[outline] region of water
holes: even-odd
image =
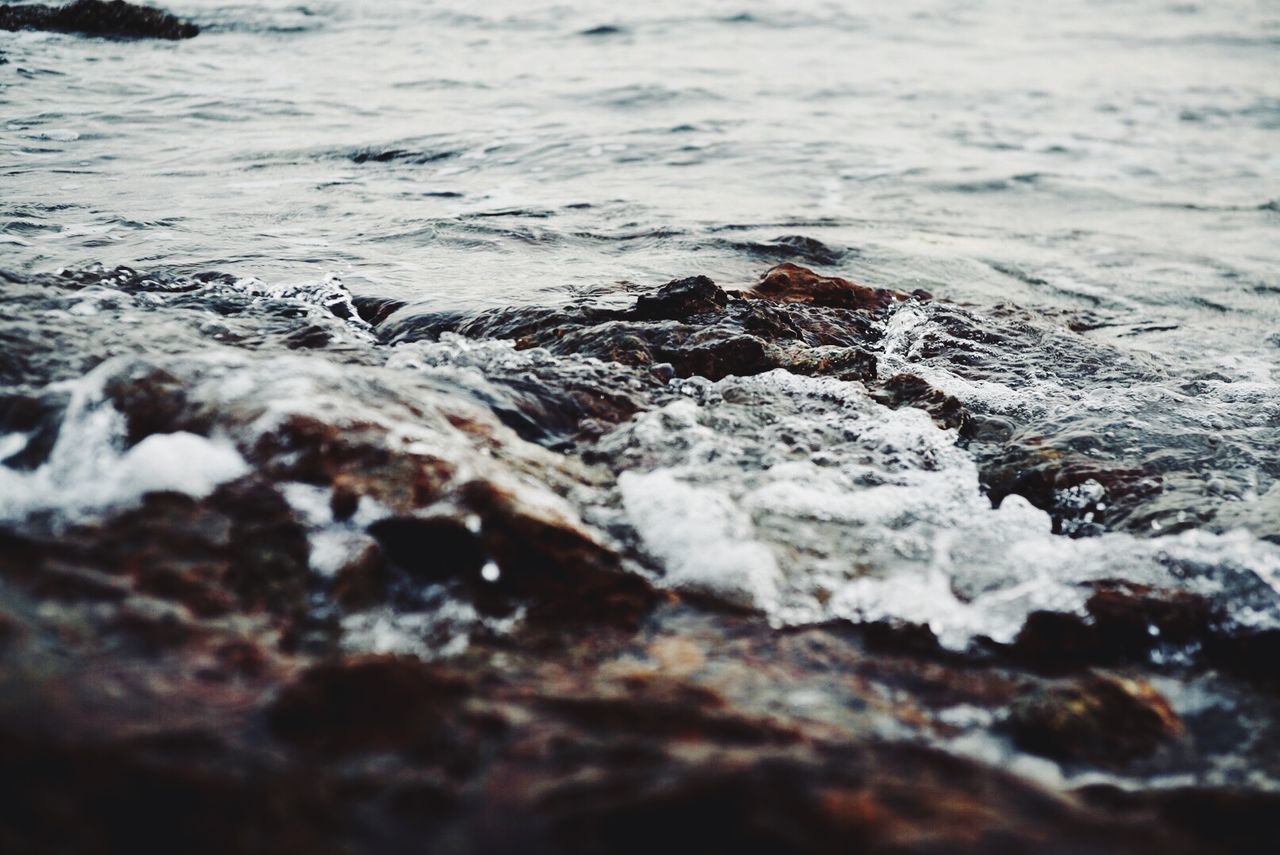
[[[9,266],[44,267],[96,261],[193,269],[223,268],[271,279],[344,273],[353,287],[416,298],[494,303],[541,299],[619,279],[649,281],[698,272],[735,282],[755,278],[761,263],[738,245],[799,232],[851,250],[838,269],[875,284],[916,283],[954,299],[1105,309],[1138,326],[1195,323],[1202,335],[1252,339],[1274,328],[1280,101],[1280,13],[1272,3],[1071,3],[1048,16],[1012,2],[902,3],[875,9],[833,3],[673,2],[623,10],[613,4],[457,3],[177,3],[169,8],[205,26],[202,37],[186,43],[115,43],[29,33],[6,36],[3,100],[4,235]],[[621,32],[584,35],[602,24]]]
[[[1083,613],[1091,583],[1115,579],[1206,596],[1237,630],[1280,628],[1280,5],[1274,3],[1070,2],[1048,12],[1008,0],[864,4],[683,1],[623,8],[609,3],[168,3],[205,30],[192,42],[112,42],[38,33],[0,34],[0,254],[2,381],[53,416],[0,434],[0,519],[55,531],[162,489],[200,496],[251,468],[272,473],[309,530],[314,574],[328,580],[371,543],[365,527],[398,509],[390,486],[339,520],[322,488],[261,449],[290,417],[316,418],[410,456],[438,453],[461,473],[509,485],[520,501],[624,554],[627,568],[660,584],[759,611],[774,625],[893,619],[925,624],[954,652],[983,639],[1007,644],[1035,609]],[[351,296],[402,299],[398,325],[509,306],[630,305],[637,291],[695,273],[739,289],[784,259],[881,287],[930,291],[936,303],[905,302],[875,324],[878,383],[908,372],[960,400],[978,428],[946,431],[916,409],[891,410],[869,399],[865,384],[784,373],[658,384],[646,373],[577,355],[453,337],[388,345],[356,315]],[[455,656],[477,624],[504,633],[521,615],[488,616],[434,588],[343,618],[347,648]],[[644,411],[596,430],[587,456],[555,426],[514,425],[528,443],[498,424],[538,397],[529,377],[644,398]],[[1017,494],[991,503],[1000,468],[1062,457],[1090,472],[1037,508]],[[119,390],[136,381],[185,389],[169,431],[134,442]],[[78,292],[28,288],[32,275],[98,263],[158,271],[156,282],[96,275]],[[216,270],[232,275],[203,283],[177,277]],[[1204,701],[1189,690],[1176,697],[1183,713]]]

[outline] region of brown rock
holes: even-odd
[[[1089,763],[1109,767],[1120,767],[1133,760],[1149,756],[1162,746],[1180,737],[1184,730],[1182,722],[1164,698],[1145,681],[1092,672],[1084,677],[1032,689],[1014,701],[1011,707],[1007,727],[1015,743],[1025,750],[1064,761]]]
[[[910,299],[910,295],[892,290],[867,287],[838,277],[824,277],[806,268],[790,263],[783,263],[770,269],[752,289],[743,293],[744,297],[787,303],[805,303],[821,306],[846,308],[872,312],[880,311],[896,303]]]
[[[872,392],[872,397],[881,403],[895,409],[906,406],[923,410],[929,414],[938,425],[944,428],[963,428],[969,419],[964,407],[958,399],[935,388],[926,381],[916,375],[900,373],[891,377]]]
[[[467,695],[467,683],[458,676],[408,656],[370,656],[316,665],[286,687],[268,711],[268,721],[274,736],[289,744],[320,753],[343,753],[401,748],[436,738],[442,717]]]

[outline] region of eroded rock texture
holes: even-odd
[[[610,853],[677,851],[794,852],[1273,852],[1280,731],[1273,670],[1277,632],[1234,615],[1214,593],[1248,575],[1225,561],[1202,591],[1102,578],[1078,584],[1079,609],[1036,609],[1004,640],[977,634],[961,649],[930,625],[886,618],[770,622],[767,605],[727,599],[713,586],[679,584],[717,556],[696,535],[732,515],[708,493],[690,493],[690,526],[660,532],[699,558],[688,568],[653,550],[616,482],[667,454],[694,461],[689,488],[707,491],[723,471],[751,473],[744,489],[778,488],[777,472],[832,469],[831,448],[863,449],[848,489],[886,487],[876,463],[945,470],[956,439],[969,443],[992,501],[1020,494],[1065,524],[1085,513],[1060,492],[1092,482],[1120,509],[1092,520],[1099,530],[1140,515],[1160,490],[1158,474],[1091,462],[1084,452],[1024,440],[1044,414],[996,413],[924,377],[942,366],[1015,385],[1035,346],[1060,355],[1070,334],[1015,313],[990,318],[917,294],[870,288],[784,263],[747,289],[726,291],[704,276],[671,281],[628,307],[507,308],[461,319],[349,294],[333,281],[282,289],[218,274],[190,278],[101,270],[0,278],[0,299],[13,313],[0,354],[0,435],[5,435],[0,568],[0,850],[15,851]],[[805,494],[793,491],[778,544],[836,543],[859,523],[799,512]],[[915,449],[866,427],[885,407],[925,411],[900,424],[941,444]],[[770,410],[776,388],[715,382],[768,374],[831,381]],[[1231,590],[1260,616],[1271,606],[1265,584]],[[1082,344],[1076,363],[1138,371]],[[796,546],[775,570],[830,560]],[[958,583],[960,608],[987,593]],[[875,568],[857,566],[847,582],[876,581]],[[824,608],[839,592],[817,586],[812,599]],[[121,321],[135,312],[156,313],[147,327]],[[874,516],[884,531],[915,523]],[[886,543],[909,559],[910,537]],[[804,434],[795,413],[819,426]]]

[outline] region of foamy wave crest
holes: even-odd
[[[858,621],[896,620],[928,625],[945,646],[960,650],[979,637],[1011,642],[1030,613],[1038,610],[1083,613],[1091,582],[1114,579],[1200,593],[1224,604],[1233,620],[1254,627],[1280,625],[1280,549],[1241,530],[1220,534],[1192,530],[1173,537],[1146,539],[1120,533],[1075,540],[1052,534],[1050,516],[1014,495],[995,508],[980,489],[975,462],[955,445],[955,433],[937,428],[922,411],[885,409],[868,399],[861,385],[774,372],[754,377],[683,381],[684,397],[616,429],[602,440],[601,449],[621,472],[616,492],[593,513],[600,525],[631,526],[637,545],[662,571],[668,584],[763,610],[779,625],[843,618]]]

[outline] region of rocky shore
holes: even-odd
[[[893,469],[951,472],[953,454],[975,460],[991,521],[1047,514],[1063,543],[1121,543],[1139,555],[1151,520],[1177,511],[1160,473],[1116,464],[1054,441],[1050,416],[1030,412],[1023,423],[938,387],[926,376],[944,363],[972,378],[1028,384],[1030,370],[1140,378],[1149,368],[1079,339],[1068,320],[1037,318],[1013,308],[986,315],[918,293],[871,288],[783,263],[739,290],[696,276],[638,293],[628,306],[509,307],[462,318],[348,293],[336,280],[282,289],[217,273],[189,276],[95,269],[0,279],[0,435],[0,519],[0,847],[7,851],[648,852],[656,848],[751,852],[1271,852],[1280,721],[1273,662],[1280,631],[1238,608],[1265,615],[1276,597],[1244,560],[1212,562],[1203,543],[1161,552],[1169,585],[1093,575],[1065,584],[1079,596],[1060,609],[1026,606],[1010,631],[949,636],[946,625],[838,609],[838,588],[801,589],[787,565],[825,567],[818,543],[859,556],[876,532],[918,525],[879,517],[874,527],[809,512],[776,473],[822,454],[860,456],[867,468],[851,492],[891,486]],[[729,561],[730,585],[708,577],[736,532],[735,507],[707,499],[745,471],[749,485],[795,501],[773,507],[785,530],[747,526],[780,557],[767,568],[744,534]],[[982,606],[985,587],[959,593],[959,601]],[[908,540],[888,544],[909,564]],[[1218,586],[1181,584],[1197,572]]]

